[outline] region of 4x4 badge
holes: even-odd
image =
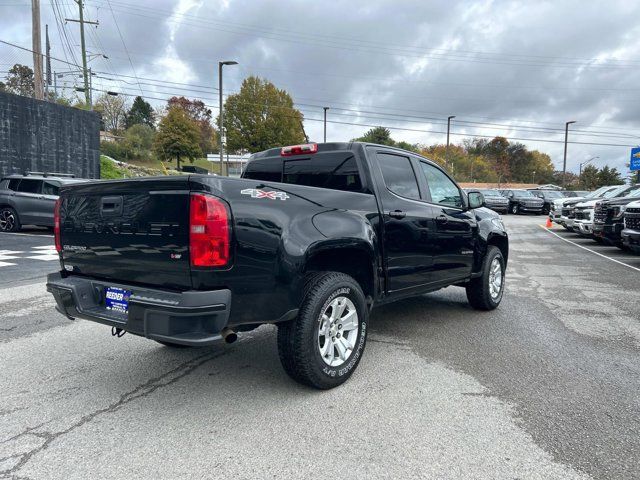
[[[253,198],[266,198],[274,200],[279,199],[283,201],[290,197],[285,192],[273,191],[262,190],[256,189],[243,189],[240,194],[249,195]]]

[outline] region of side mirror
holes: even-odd
[[[478,208],[485,206],[485,200],[483,194],[479,191],[468,191],[468,205],[469,209],[473,209]]]

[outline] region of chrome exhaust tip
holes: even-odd
[[[220,333],[225,342],[229,344],[235,342],[237,339],[237,333],[235,332],[231,329],[227,327],[224,327]]]

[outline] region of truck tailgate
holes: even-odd
[[[183,290],[191,288],[189,252],[189,185],[187,176],[90,183],[64,188],[61,193],[60,215],[63,268],[76,274],[122,282],[133,281],[142,284]]]

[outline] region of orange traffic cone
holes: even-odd
[[[552,228],[553,225],[550,217],[547,217],[546,224],[546,228]]]

